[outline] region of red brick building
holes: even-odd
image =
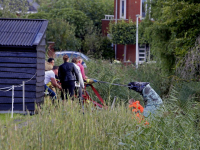
[[[127,22],[130,18],[133,22],[136,22],[136,15],[139,14],[140,16],[138,21],[140,22],[145,16],[146,15],[147,5],[146,0],[115,0],[114,3],[114,15],[105,15],[105,17],[106,18],[102,19],[102,32],[104,36],[108,36],[109,38],[108,30],[110,21],[116,22],[116,23],[120,20],[127,20]],[[135,44],[133,45],[127,45],[127,47],[125,51],[124,49],[124,45],[114,45],[115,53],[115,59],[123,61],[123,62],[130,61],[134,63],[136,60],[136,46]],[[150,59],[150,47],[146,44],[139,44],[138,47],[139,64]]]

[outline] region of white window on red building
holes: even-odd
[[[126,19],[126,0],[120,0],[120,19]]]
[[[141,0],[141,7],[140,11],[141,19],[144,19],[146,16],[148,12],[149,15],[149,19],[151,19],[150,15],[151,11],[151,5],[150,4],[151,0]]]

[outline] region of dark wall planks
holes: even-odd
[[[45,67],[45,34],[44,36],[37,47],[27,48],[29,49],[23,48],[8,48],[10,47],[2,48],[0,50],[0,88],[2,87],[22,84],[22,81],[26,81],[33,77],[34,76],[36,72],[37,73],[35,77],[30,81],[26,83],[25,84],[25,96],[26,106],[27,106],[29,110],[33,111],[34,109],[35,102],[40,103],[44,101],[44,81],[45,71],[44,73]],[[12,91],[8,91],[10,92],[0,92],[0,111],[3,110],[7,110],[11,109],[12,95]],[[15,89],[14,96],[15,102],[14,106],[14,110],[22,110],[22,87],[16,87]]]
[[[34,85],[29,85],[25,84],[25,91],[35,92],[39,91],[36,89],[36,87],[35,83]],[[3,84],[0,84],[0,88],[9,87],[7,86],[11,86],[14,84],[9,83],[11,84],[5,84],[7,85]],[[15,87],[15,91],[22,91],[23,90],[22,87]],[[16,86],[18,86],[17,83]],[[1,96],[1,92],[0,94]]]
[[[34,68],[21,68],[23,67],[19,68],[9,68],[3,67],[5,68],[1,67],[0,70],[0,72],[7,72],[20,73],[33,74],[33,76],[36,72],[36,69]]]
[[[37,53],[35,52],[13,52],[5,51],[7,52],[2,52],[0,53],[0,57],[12,57],[27,58],[37,58]]]
[[[19,68],[35,68],[36,69],[37,68],[37,64],[23,64],[9,63],[11,62],[4,63],[0,62],[0,67],[9,68],[14,68],[12,67]]]
[[[0,79],[3,78],[7,79],[11,78],[16,79],[26,79],[27,80],[33,77],[34,75],[34,73],[32,74],[19,73],[5,72],[0,72]],[[36,78],[35,76],[34,79]]]
[[[0,106],[2,103],[12,103],[12,98],[8,97],[0,97],[0,104],[1,102]],[[23,98],[14,98],[14,103],[22,103],[23,102]],[[35,102],[35,98],[25,98],[25,102]]]
[[[24,64],[32,64],[37,63],[37,59],[33,58],[21,58],[17,57],[13,58],[9,57],[0,57],[1,62],[8,63],[12,62],[13,63],[17,63],[21,64],[19,63]]]
[[[7,91],[9,92],[0,92],[0,100],[1,98],[2,97],[10,97],[11,99],[12,95],[12,91]],[[25,91],[25,97],[30,98],[36,98],[36,92],[33,92]],[[22,97],[22,91],[14,91],[14,97],[17,98],[17,97],[20,98]]]
[[[5,85],[17,85],[22,84],[22,81],[26,81],[28,79],[0,79],[0,84]],[[28,82],[26,82],[26,85],[31,85],[31,84],[35,85],[36,83],[36,79],[34,79]]]
[[[11,110],[12,109],[12,105],[10,104],[1,104],[0,107],[0,111],[4,111]],[[35,107],[35,103],[25,103],[25,106],[26,110],[33,111],[34,111]],[[14,110],[16,111],[19,110],[17,111],[23,110],[23,107],[22,103],[20,104],[14,104]]]

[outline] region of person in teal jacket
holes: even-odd
[[[129,88],[130,89],[131,89],[139,93],[143,96],[145,106],[143,114],[145,117],[149,117],[150,115],[153,116],[158,114],[159,113],[158,111],[162,109],[163,105],[163,102],[161,98],[160,97],[150,85],[148,82],[132,82],[128,84]]]

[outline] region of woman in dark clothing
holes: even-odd
[[[69,63],[69,59],[68,55],[64,55],[63,57],[64,63],[61,65],[59,67],[58,77],[59,77],[62,87],[63,91],[64,90],[61,94],[62,99],[64,99],[64,96],[63,92],[64,92],[66,96],[65,97],[68,98],[68,94],[71,98],[74,95],[75,81],[79,81],[79,77],[78,72],[76,68],[73,63]]]

